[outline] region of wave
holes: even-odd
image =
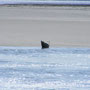
[[[50,53],[55,54],[90,54],[90,48],[51,48],[47,50],[45,50],[41,51],[43,50],[39,47],[20,47],[22,48],[16,47],[0,47],[0,54],[6,54],[4,55],[10,54],[12,54],[19,55],[17,54],[22,55],[26,54],[24,55],[29,54],[44,54],[42,53],[46,54],[49,53],[47,54],[52,54]],[[34,55],[34,57],[35,57],[35,56]]]

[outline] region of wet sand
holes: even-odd
[[[40,41],[42,40],[46,41],[50,41],[51,48],[52,47],[90,47],[90,8],[88,7],[51,7],[0,7],[0,46],[37,46],[35,47],[40,46]]]

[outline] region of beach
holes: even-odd
[[[15,5],[7,5],[3,6],[0,6],[0,90],[53,90],[90,90],[90,29],[90,7],[88,6],[41,6],[19,5],[21,6]],[[41,49],[40,41],[42,40],[48,42],[50,42],[50,48],[48,49]]]
[[[90,47],[90,7],[57,7],[33,6],[16,6],[12,7],[8,6],[0,6],[0,46],[30,46],[40,47],[40,41],[42,40],[46,41],[50,41],[50,46],[53,47]]]

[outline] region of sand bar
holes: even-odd
[[[40,46],[40,41],[42,40],[46,41],[50,41],[51,46],[54,47],[90,47],[90,7],[34,7],[24,7],[20,6],[22,7],[0,7],[0,46],[37,46],[35,47]]]

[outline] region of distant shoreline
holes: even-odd
[[[6,1],[2,2],[0,2],[0,6],[4,6],[2,5],[9,6],[7,5],[14,6],[20,6],[18,5],[23,6],[90,6],[90,1],[21,1],[23,2],[17,1],[11,1],[13,2],[9,1],[4,2]]]
[[[69,4],[71,5],[67,4],[61,4],[57,5],[53,4],[0,4],[0,7],[4,7],[2,6],[9,7],[14,7],[25,6],[29,6],[33,7],[31,6],[44,7],[48,7],[46,6],[53,7],[90,7],[90,5],[81,5]]]

